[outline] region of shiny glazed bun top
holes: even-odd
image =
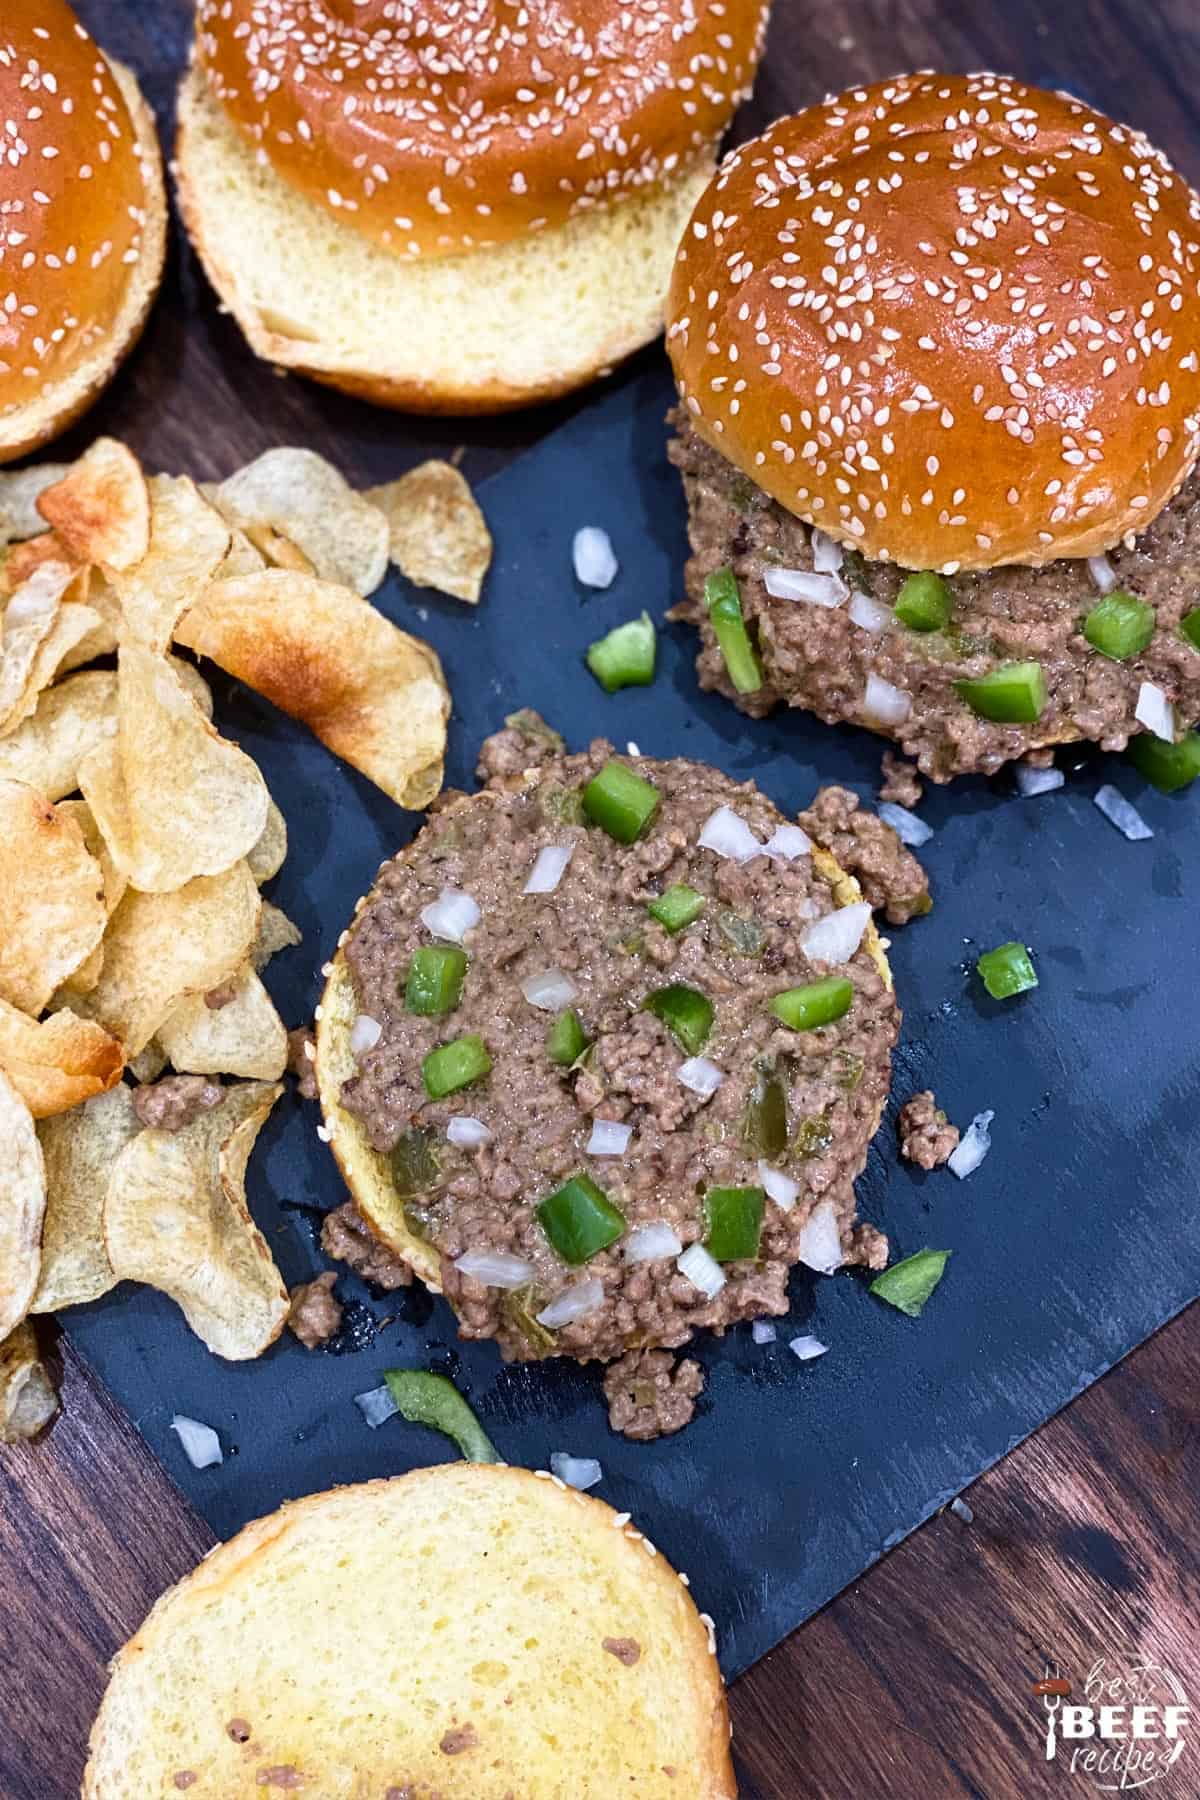
[[[943,572],[1098,553],[1147,525],[1193,468],[1200,446],[1200,199],[1147,139],[1078,101],[989,74],[953,76],[924,72],[845,92],[778,124],[730,156],[700,202],[681,244],[670,293],[668,345],[693,428],[785,507],[871,558]]]
[[[44,388],[66,377],[112,327],[140,254],[146,222],[147,188],[133,120],[109,63],[63,0],[4,0],[0,7],[0,417],[39,399]]]
[[[223,0],[198,0],[196,52],[213,94],[281,176],[349,224],[408,256],[450,254],[500,242],[565,220],[598,202],[663,180],[717,140],[752,82],[765,31],[768,0]]]

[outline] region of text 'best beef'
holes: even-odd
[[[1200,484],[1200,200],[1142,134],[1073,99],[996,76],[924,73],[846,92],[776,125],[728,159],[696,209],[678,252],[667,335],[681,397],[674,454],[688,492],[693,553],[682,614],[701,629],[700,679],[757,715],[782,702],[884,731],[938,781],[1082,738],[1116,750],[1140,733],[1170,749],[1200,714]]]

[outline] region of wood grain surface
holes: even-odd
[[[1022,1800],[1098,1793],[1095,1778],[1044,1760],[1045,1715],[1030,1686],[1054,1663],[1079,1683],[1101,1657],[1116,1675],[1147,1656],[1169,1665],[1200,1706],[1200,1588],[1196,1556],[1200,1454],[1200,1308],[1193,1308],[1011,1455],[971,1490],[972,1524],[946,1512],[917,1533],[738,1683],[732,1696],[742,1800],[942,1800],[943,1795]],[[161,1591],[194,1563],[212,1541],[126,1419],[66,1349],[63,1417],[42,1443],[2,1452],[0,1468],[0,1800],[64,1800],[76,1792],[106,1660]],[[1194,180],[1200,178],[1200,6],[1190,0],[887,0],[777,0],[766,65],[740,132],[848,83],[919,65],[1000,68],[1075,92],[1146,127]],[[570,415],[572,401],[499,421],[431,423],[378,412],[255,364],[177,238],[163,295],[141,346],[105,400],[62,447],[69,454],[102,428],[129,440],[153,465],[211,478],[273,444],[299,441],[329,453],[353,480],[384,479],[427,454],[464,444],[466,473],[477,480]],[[79,9],[105,46],[134,65],[167,131],[190,10],[184,0],[79,0]],[[1153,1791],[1164,1800],[1200,1795],[1200,1717],[1185,1755]]]

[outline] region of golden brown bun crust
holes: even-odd
[[[453,9],[422,0],[292,0],[198,0],[196,54],[216,98],[283,178],[349,224],[406,256],[446,255],[494,244],[562,223],[598,202],[659,183],[718,139],[751,86],[766,31],[768,0],[635,0],[620,9],[607,0],[530,0],[524,8],[467,0]]]
[[[14,304],[0,304],[0,461],[9,460],[44,442],[82,413],[135,340],[161,277],[166,221],[161,164],[154,124],[131,74],[105,57],[61,0],[7,0],[0,23],[0,116],[15,121],[23,150],[3,167],[4,234],[0,234],[0,297],[14,295]]]
[[[954,76],[926,72],[847,92],[777,124],[728,159],[697,209],[679,250],[668,307],[670,356],[697,431],[785,507],[873,559],[949,571],[1099,553],[1149,523],[1192,469],[1200,449],[1200,199],[1144,137],[1071,98],[989,74]]]

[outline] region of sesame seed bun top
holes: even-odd
[[[0,441],[5,437],[5,421],[40,400],[48,389],[67,380],[113,328],[133,282],[145,235],[148,191],[144,155],[121,85],[105,57],[63,0],[5,0],[0,12],[0,325]]]
[[[751,83],[766,30],[766,0],[455,0],[198,0],[196,53],[214,95],[281,177],[357,228],[406,256],[445,255],[501,243],[665,179],[716,142]]]
[[[1200,447],[1200,200],[1146,138],[1076,100],[990,74],[954,76],[924,72],[845,92],[778,124],[728,158],[696,208],[677,257],[668,309],[668,349],[696,430],[786,508],[873,559],[946,571],[1096,554],[1149,523],[1192,469]]]

